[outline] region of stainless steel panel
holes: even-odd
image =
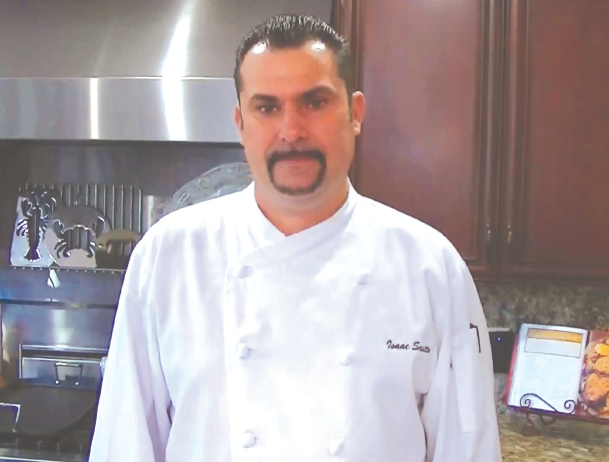
[[[329,22],[333,0],[80,0],[0,0],[0,77],[88,77],[156,77],[160,76],[197,77],[233,77],[234,53],[241,39],[249,30],[269,17],[283,13],[300,13],[311,14]]]
[[[75,454],[56,454],[49,452],[22,450],[20,449],[0,449],[0,462],[88,462],[88,456]]]
[[[20,378],[27,379],[58,380],[62,381],[69,380],[75,380],[75,377],[81,377],[96,382],[101,383],[102,377],[100,362],[71,360],[65,361],[65,365],[61,366],[57,365],[58,361],[54,359],[47,359],[25,358],[21,360],[20,374]],[[79,367],[83,367],[81,372]]]
[[[0,265],[0,302],[17,303],[41,304],[46,305],[56,303],[59,307],[66,306],[72,308],[90,307],[113,309],[118,304],[119,296],[124,276],[124,271],[88,269],[81,270],[71,269],[59,269],[53,270],[38,268],[5,268]],[[55,279],[50,275],[55,272]]]
[[[84,349],[108,350],[116,311],[112,309],[81,308],[83,309],[55,308],[48,306],[5,304],[2,308],[2,377],[5,382],[10,382],[19,376],[20,348],[21,344],[48,345],[56,348],[61,346]]]
[[[97,79],[71,78],[67,79],[0,79],[0,139],[85,140],[158,141],[180,141],[218,143],[239,143],[238,132],[233,122],[233,113],[237,100],[233,78],[204,79],[156,78]]]
[[[29,345],[23,344],[20,350],[20,361],[19,378],[26,379],[38,379],[63,381],[68,380],[82,382],[100,384],[102,380],[101,359],[108,354],[106,349],[76,348],[63,346]]]

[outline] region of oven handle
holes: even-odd
[[[20,414],[20,404],[8,403],[1,403],[0,401],[0,408],[5,408],[3,407],[9,408],[13,408],[17,410],[16,414],[14,418],[13,432],[16,432],[16,428],[19,420]]]
[[[55,383],[58,384],[60,383],[58,368],[61,367],[67,367],[78,368],[79,370],[79,374],[78,379],[75,384],[77,387],[82,379],[83,368],[83,364],[81,363],[76,364],[72,363],[62,362],[57,361],[59,362],[55,362],[55,371],[56,379]]]

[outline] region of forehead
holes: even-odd
[[[337,90],[343,85],[336,68],[334,52],[318,42],[311,41],[298,48],[278,49],[270,49],[263,46],[255,46],[246,55],[241,66],[241,92],[246,96],[258,93],[270,94],[293,93],[303,91],[317,85],[324,84]]]

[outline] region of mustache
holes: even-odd
[[[299,150],[279,151],[275,151],[270,154],[267,160],[267,167],[270,173],[276,164],[277,163],[283,160],[288,160],[294,158],[299,158],[308,157],[317,160],[321,164],[322,168],[326,168],[326,156],[320,151],[316,149],[311,149],[307,150]]]

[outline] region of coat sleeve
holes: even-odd
[[[427,462],[502,462],[494,394],[494,379],[490,341],[486,322],[476,287],[467,266],[452,248],[447,263],[447,281],[436,289],[444,293],[439,299],[440,306],[436,307],[434,320],[439,341],[439,347],[436,369],[433,374],[429,391],[425,396],[421,415],[427,438]]]
[[[165,450],[170,428],[169,406],[170,401],[161,365],[154,312],[156,307],[147,300],[154,298],[146,296],[146,291],[152,283],[147,284],[150,262],[144,264],[146,251],[143,239],[134,250],[124,281],[116,314],[101,392],[96,423],[89,462],[109,462],[124,461],[137,462],[161,462],[165,460]]]

